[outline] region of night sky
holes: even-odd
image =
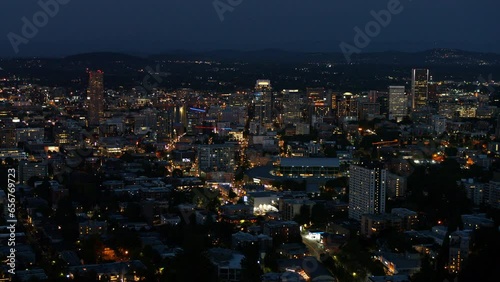
[[[240,49],[244,50],[270,48],[307,51],[340,51],[339,43],[343,41],[352,43],[355,33],[353,29],[356,25],[362,28],[372,19],[369,11],[385,9],[389,0],[218,0],[222,3],[241,1],[232,12],[224,13],[222,22],[211,0],[63,0],[70,2],[60,6],[59,12],[47,22],[27,44],[21,44],[17,56],[28,55],[46,55],[57,56],[89,51],[122,51],[147,54],[178,49],[199,50],[228,49]],[[491,0],[400,0],[403,11],[393,16],[391,21],[364,51],[398,50],[413,51],[435,48],[456,48],[474,51],[500,52],[498,33],[500,26],[498,18],[500,2]],[[7,36],[11,32],[21,35],[22,17],[27,17],[31,21],[35,13],[42,10],[36,0],[4,0],[0,15],[1,20],[0,33],[4,36],[0,42],[0,57],[16,56]]]

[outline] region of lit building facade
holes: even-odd
[[[298,90],[288,89],[282,91],[283,95],[283,107],[282,118],[283,124],[288,125],[286,124],[291,124],[295,125],[303,121],[302,111],[303,105],[303,95]]]
[[[405,93],[405,86],[389,86],[389,119],[391,120],[402,121],[403,117],[407,115],[407,107],[408,101],[407,97]]]
[[[412,110],[418,110],[424,108],[428,105],[428,95],[429,89],[428,91],[429,79],[429,69],[413,69],[412,72]]]
[[[87,92],[87,98],[89,103],[88,105],[89,125],[99,125],[99,119],[103,116],[104,108],[104,92],[103,77],[104,73],[101,71],[89,71],[89,86]]]
[[[385,212],[387,178],[387,170],[377,163],[372,163],[364,165],[350,165],[349,174],[350,172],[349,185],[350,189],[349,196],[349,218],[357,220],[361,220],[362,214],[379,214]]]
[[[16,144],[20,142],[24,142],[32,140],[33,141],[42,142],[44,139],[45,129],[43,128],[17,128],[16,131]]]
[[[340,177],[340,162],[338,158],[305,158],[299,157],[297,158],[281,158],[279,166],[277,167],[276,174],[279,176],[290,178],[306,178],[310,177],[323,178],[331,178]]]
[[[40,178],[42,179],[48,176],[48,164],[45,162],[33,162],[25,160],[19,162],[18,170],[19,176],[19,182],[22,184],[26,184],[30,178],[35,176]]]
[[[208,145],[199,145],[197,148],[197,152],[198,168],[203,171],[207,172],[216,171],[224,171],[231,172],[234,170],[235,162],[235,148],[234,144],[212,144]]]
[[[449,257],[448,268],[450,273],[458,273],[462,270],[463,266],[464,260],[468,258],[470,252],[471,240],[471,230],[465,230],[461,231],[457,230],[458,231],[452,232],[449,236],[450,240],[449,243]]]
[[[273,95],[272,88],[270,80],[257,80],[256,82],[254,98],[253,102],[254,104],[254,120],[259,122],[261,125],[265,125],[272,124],[273,120],[274,97]]]

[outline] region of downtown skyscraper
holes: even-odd
[[[103,116],[104,108],[104,92],[103,77],[104,73],[99,70],[97,71],[89,71],[89,85],[87,90],[88,114],[88,122],[90,126],[94,126],[99,125],[99,119]]]
[[[303,111],[305,107],[304,95],[298,90],[294,89],[286,89],[282,91],[283,103],[282,120],[284,125],[296,125],[299,123],[303,122]]]
[[[255,91],[253,99],[254,113],[254,121],[258,124],[259,128],[258,131],[262,132],[266,128],[272,127],[273,118],[274,100],[271,83],[270,80],[256,80]]]
[[[428,106],[429,90],[429,69],[412,69],[412,92],[411,90],[412,97],[412,110],[417,111]]]
[[[408,99],[405,93],[405,86],[389,86],[388,95],[389,109],[388,107],[389,115],[389,120],[395,120],[399,123],[407,114],[408,103]]]

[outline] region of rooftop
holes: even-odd
[[[229,249],[217,248],[212,249],[208,250],[208,255],[211,261],[219,267],[221,268],[236,269],[242,269],[241,263],[245,256],[239,253],[233,251]]]
[[[283,167],[288,167],[295,166],[300,167],[304,166],[309,167],[339,167],[340,163],[338,158],[281,158],[280,166]]]

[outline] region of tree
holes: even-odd
[[[228,194],[229,198],[232,199],[236,198],[238,195],[234,192],[235,191],[231,189]]]
[[[172,177],[177,178],[181,178],[183,177],[183,173],[181,169],[174,169],[172,173]]]
[[[300,214],[299,214],[294,217],[294,221],[295,221],[300,225],[309,224],[310,222],[310,208],[309,206],[304,204],[300,208]]]
[[[411,280],[415,282],[422,282],[433,281],[434,275],[434,271],[430,262],[430,260],[429,256],[426,256],[422,258],[422,260],[421,267],[419,271],[413,275]]]
[[[409,116],[407,114],[406,117],[405,115],[400,123],[402,125],[409,125],[413,124],[413,122]]]
[[[498,254],[500,251],[500,242],[498,239],[500,236],[500,232],[493,228],[482,228],[475,231],[475,242],[471,254],[465,262],[462,271],[459,275],[459,281],[498,281],[498,267],[500,264],[500,258]]]
[[[330,179],[325,183],[325,188],[330,189],[336,188],[339,187],[347,187],[348,185],[348,178],[346,177],[338,177],[340,178]]]
[[[406,238],[403,233],[399,232],[393,228],[387,228],[389,229],[382,230],[379,235],[380,240],[382,240],[386,242],[388,247],[392,252],[401,253],[407,252],[412,250],[412,245],[406,239]]]
[[[132,256],[136,256],[140,252],[141,246],[141,242],[139,237],[136,231],[130,230],[126,228],[116,228],[112,233],[113,237],[110,242],[110,245],[117,249],[122,249],[128,252]]]
[[[279,270],[278,260],[280,257],[277,252],[270,250],[268,250],[264,258],[264,264],[266,269],[267,269],[271,272],[278,272]]]
[[[101,261],[102,254],[104,249],[104,245],[99,236],[97,235],[93,235],[85,239],[81,240],[80,257],[82,258],[85,264],[91,264],[100,263]]]
[[[378,142],[379,142],[382,140],[379,136],[375,135],[368,135],[363,137],[359,145],[359,147],[363,148],[366,150],[367,150],[373,147],[373,143]]]
[[[199,250],[193,252],[187,251],[178,255],[171,263],[170,267],[166,268],[165,276],[168,278],[160,281],[174,281],[178,282],[191,281],[201,281],[214,282],[218,281],[216,273],[214,267],[208,258]],[[196,271],[193,271],[193,265],[196,265]]]
[[[448,157],[455,157],[458,153],[458,149],[454,147],[449,147],[445,148],[445,155]]]
[[[133,202],[129,202],[125,210],[124,215],[125,216],[131,221],[141,221],[143,218],[142,213],[142,209],[139,203]]]
[[[49,203],[49,206],[52,206],[52,191],[50,183],[47,178],[46,180],[43,180],[42,184],[38,185],[34,190],[36,195],[41,198],[45,200]]]
[[[77,201],[82,204],[85,209],[91,209],[95,206],[98,201],[100,194],[97,183],[98,179],[95,175],[79,171],[73,171],[70,176],[68,185],[70,194],[72,200]]]
[[[242,261],[241,265],[243,269],[241,275],[241,282],[255,282],[260,281],[260,277],[262,273],[261,269],[258,263],[259,259],[259,249],[257,244],[253,245],[250,244],[243,248],[242,252],[245,257]]]
[[[287,191],[305,191],[306,189],[306,185],[305,181],[304,181],[300,183],[296,181],[287,179],[282,182],[281,185],[282,190]]]
[[[34,183],[38,181],[43,181],[43,179],[38,176],[33,176],[29,178],[27,182],[28,186],[33,187],[34,187]]]
[[[5,163],[6,163],[8,167],[10,167],[14,166],[15,162],[16,163],[14,159],[11,157],[6,157],[5,159]]]
[[[336,158],[337,156],[337,152],[333,146],[326,146],[324,150],[324,153],[326,157],[332,158]]]
[[[125,152],[124,154],[120,156],[120,160],[124,161],[128,163],[132,162],[134,159],[134,158],[129,152]]]
[[[323,203],[318,203],[313,206],[311,212],[311,220],[314,225],[321,225],[326,223],[328,219],[327,216],[327,212],[325,207]]]
[[[61,231],[63,238],[69,242],[75,242],[78,237],[78,229],[79,227],[77,219],[76,212],[69,197],[63,197],[59,202],[55,214],[55,220],[58,225],[61,226]]]

